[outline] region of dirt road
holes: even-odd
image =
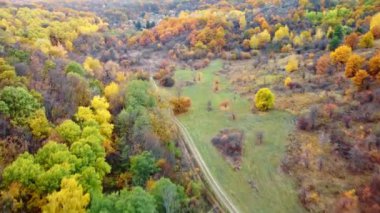
[[[180,131],[187,146],[184,146],[189,149],[187,150],[192,156],[195,160],[199,166],[205,180],[213,192],[216,198],[225,210],[232,213],[236,213],[240,212],[238,209],[230,199],[226,193],[223,189],[214,178],[198,150],[191,136],[185,126],[171,113],[172,120],[176,125]],[[152,77],[150,79],[155,90],[158,90],[158,87]]]

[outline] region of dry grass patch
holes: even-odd
[[[294,93],[296,94],[276,96],[276,101],[275,108],[288,111],[294,114],[298,114],[303,111],[308,110],[311,106],[320,103],[323,99],[324,101],[324,97],[323,93],[318,94],[316,93]]]

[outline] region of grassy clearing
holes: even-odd
[[[183,88],[182,94],[192,99],[192,108],[188,113],[179,116],[179,120],[187,127],[199,150],[214,176],[242,212],[300,212],[304,211],[299,203],[293,182],[284,174],[280,170],[280,162],[284,155],[286,138],[293,129],[293,116],[285,112],[277,111],[272,111],[268,113],[252,114],[250,110],[251,103],[237,95],[231,90],[227,80],[217,76],[217,72],[222,69],[222,61],[218,60],[213,62],[202,71],[203,75],[201,82]],[[245,133],[244,150],[242,161],[242,167],[240,171],[234,171],[230,164],[225,161],[221,155],[211,143],[211,139],[223,128],[236,128],[243,129]],[[175,76],[176,82],[187,81],[192,81],[194,76],[190,70],[177,70]],[[255,145],[255,136],[258,131],[264,131],[264,145]],[[231,107],[228,112],[219,110],[219,104],[227,100],[231,101]],[[215,78],[220,81],[221,90],[215,94],[212,89]],[[207,111],[207,101],[211,101],[213,108],[212,112]],[[258,191],[250,187],[249,180],[255,181]],[[233,121],[231,117],[231,112],[235,113],[237,120]],[[172,89],[171,93],[175,94],[175,89]]]

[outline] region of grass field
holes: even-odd
[[[230,86],[228,81],[216,75],[218,71],[222,69],[222,61],[218,60],[213,62],[202,71],[203,75],[201,82],[183,88],[182,95],[192,98],[192,109],[187,113],[179,116],[179,120],[187,127],[200,152],[214,176],[224,188],[241,212],[290,212],[294,213],[304,211],[299,203],[293,181],[280,171],[280,162],[284,155],[286,138],[293,128],[293,116],[285,112],[277,111],[255,114],[250,111],[251,103],[230,91]],[[242,167],[240,171],[234,171],[231,165],[227,163],[211,143],[211,139],[223,128],[236,128],[243,129],[245,133],[245,138],[243,150]],[[184,81],[192,81],[194,74],[188,70],[176,70],[175,79],[177,83]],[[264,131],[264,143],[260,145],[255,145],[255,136],[257,131]],[[219,104],[227,99],[232,103],[229,112],[219,110]],[[220,79],[221,91],[214,93],[212,89],[214,79]],[[250,180],[255,181],[258,190],[253,189],[248,182]],[[211,101],[213,108],[211,112],[207,111],[207,101]],[[231,111],[236,114],[236,121],[231,120]]]

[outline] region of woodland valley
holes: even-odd
[[[226,212],[237,213],[376,213],[380,212],[380,0],[0,0],[0,212],[88,213],[222,213]]]

